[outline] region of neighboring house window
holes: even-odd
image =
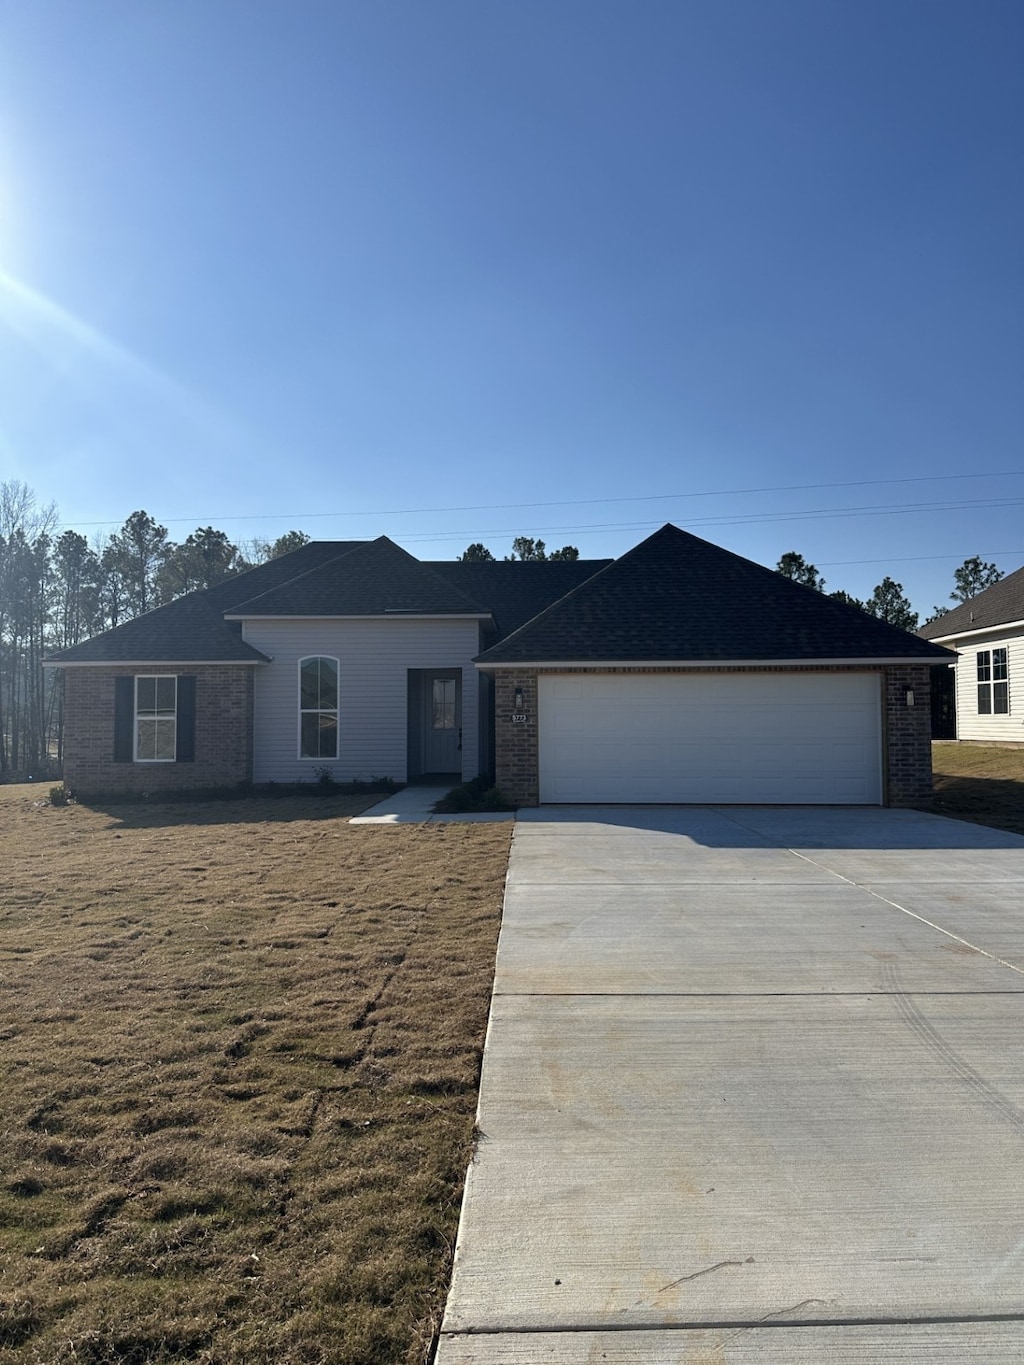
[[[135,761],[140,762],[174,762],[176,751],[177,678],[172,676],[135,677]]]
[[[336,759],[338,755],[338,660],[327,657],[310,657],[300,661],[300,758]]]
[[[114,761],[127,763],[194,762],[196,683],[195,675],[120,675],[115,680],[114,737]]]
[[[1008,681],[1008,662],[1007,647],[978,651],[977,660],[978,714],[1009,714]]]

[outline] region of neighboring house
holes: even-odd
[[[617,561],[421,563],[390,541],[315,542],[206,591],[189,595],[51,658],[66,671],[65,780],[79,795],[314,779],[326,768],[336,778],[468,778],[490,770],[513,802],[644,802],[916,804],[930,796],[929,670],[950,661],[949,652],[668,525]]]
[[[920,636],[956,651],[955,672],[955,699],[956,733],[957,739],[1024,742],[1024,567],[1002,579],[921,629]]]

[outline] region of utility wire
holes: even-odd
[[[716,526],[765,525],[814,520],[903,515],[958,510],[967,507],[1012,507],[1024,505],[1024,498],[1008,499],[987,499],[937,503],[912,504],[895,506],[877,505],[848,509],[812,509],[802,512],[753,513],[744,515],[681,519],[687,528]],[[656,527],[660,522],[646,520],[633,522],[591,523],[528,528],[535,535],[560,535],[591,531],[633,530]],[[455,539],[469,534],[477,538],[524,533],[521,526],[468,531],[463,528],[428,532],[414,532],[402,535],[403,541],[422,543]]]
[[[167,518],[169,523],[214,524],[230,521],[260,521],[304,520],[360,517],[364,518],[445,513],[535,509],[577,506],[590,506],[733,496],[792,491],[804,491],[951,481],[971,479],[1024,477],[1024,470],[945,475],[911,476],[899,478],[781,485],[604,498],[512,503],[391,509],[387,511],[343,511],[259,514]],[[75,522],[77,526],[95,527],[123,524],[116,520]],[[630,527],[649,523],[629,523]]]

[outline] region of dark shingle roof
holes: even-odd
[[[243,641],[240,632],[225,622],[221,613],[211,604],[207,592],[194,592],[81,643],[50,656],[46,662],[55,664],[122,663],[189,663],[224,662],[263,663],[268,661],[265,655]]]
[[[566,561],[431,561],[428,567],[489,610],[500,639],[508,635],[612,562],[605,559]]]
[[[313,542],[228,579],[209,590],[191,593],[68,649],[56,652],[46,662],[60,664],[160,662],[267,662],[264,655],[242,641],[239,629],[224,622],[223,611],[238,600],[270,589],[344,555],[366,542]]]
[[[480,663],[551,662],[700,661],[900,659],[949,662],[950,652],[788,579],[781,575],[667,524],[646,540],[478,658]]]
[[[311,541],[305,545],[226,580],[207,591],[208,598],[219,611],[226,611],[237,603],[267,592],[345,555],[369,542],[361,541]]]
[[[922,628],[918,634],[927,639],[936,639],[1024,620],[1024,567],[1005,577],[966,602],[960,604]]]
[[[392,613],[486,615],[485,608],[384,536],[358,545],[349,552],[260,595],[237,601],[226,614],[233,617],[382,615]]]

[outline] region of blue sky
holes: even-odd
[[[863,595],[890,572],[924,613],[948,595],[957,563],[978,552],[1009,571],[1023,564],[1024,9],[1017,0],[507,0],[173,0],[25,0],[0,5],[0,479],[23,479],[72,526],[92,536],[144,507],[178,538],[211,523],[239,540],[300,527],[320,539],[388,534],[422,557],[450,558],[478,539],[502,555],[517,532],[596,556],[620,553],[667,519],[765,564],[794,548],[820,566],[830,586]]]

